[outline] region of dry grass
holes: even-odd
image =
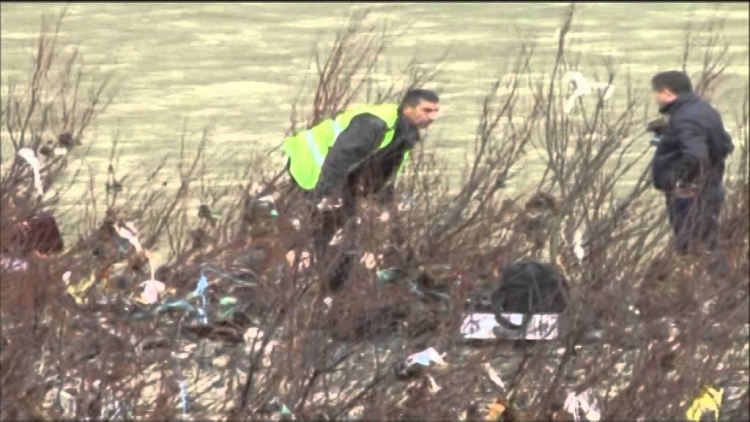
[[[158,187],[132,192],[115,167],[116,142],[112,143],[111,174],[108,190],[107,204],[89,203],[78,227],[80,240],[55,257],[30,257],[28,271],[2,273],[2,349],[0,356],[1,419],[173,419],[182,417],[182,384],[189,418],[249,420],[283,417],[282,404],[299,419],[454,419],[501,396],[513,413],[505,419],[558,420],[566,393],[591,389],[599,398],[604,420],[680,419],[700,386],[710,382],[727,388],[724,417],[747,418],[748,212],[748,89],[733,131],[740,148],[729,187],[721,242],[729,260],[730,275],[724,279],[709,277],[701,260],[676,258],[661,246],[667,234],[659,203],[647,200],[647,170],[623,197],[615,195],[615,187],[639,159],[630,154],[648,119],[637,114],[644,101],[620,83],[614,66],[605,66],[606,78],[627,93],[625,107],[616,107],[595,96],[581,99],[571,115],[562,111],[568,90],[559,77],[576,66],[566,59],[566,36],[575,19],[572,5],[563,18],[556,63],[546,84],[533,77],[528,65],[534,49],[521,47],[515,66],[488,88],[479,116],[473,161],[466,166],[461,190],[451,192],[437,162],[419,150],[398,192],[412,204],[387,224],[372,218],[369,204],[364,204],[357,253],[380,253],[394,229],[403,236],[395,254],[384,254],[377,267],[400,266],[404,273],[390,285],[375,281],[374,270],[358,266],[348,286],[326,305],[326,292],[316,271],[300,266],[301,252],[309,248],[308,216],[296,214],[279,177],[269,180],[249,162],[240,187],[217,190],[203,184],[206,131],[195,154],[189,158],[183,137],[178,170],[183,183],[175,196],[167,196]],[[475,348],[459,341],[457,333],[465,303],[494,287],[502,265],[529,257],[557,262],[573,284],[568,326],[558,341],[511,350],[501,344]],[[91,85],[87,92],[76,54],[64,58],[53,38],[41,37],[30,85],[12,86],[1,107],[3,133],[17,148],[41,146],[33,134],[70,132],[77,140],[110,100],[104,82]],[[434,74],[421,72],[416,60],[391,87],[366,87],[390,34],[382,29],[360,27],[356,15],[325,57],[315,54],[319,77],[309,110],[297,106],[290,125],[310,125],[358,101],[393,101],[407,87],[427,83]],[[193,290],[202,272],[211,281],[206,292],[210,310],[218,310],[225,295],[237,300],[232,317],[203,326],[177,309],[148,319],[149,308],[134,301],[151,272],[168,287],[161,297],[183,297]],[[2,247],[9,246],[9,226],[33,210],[55,210],[55,194],[36,201],[25,164],[18,160],[2,171]],[[448,368],[431,373],[441,389],[434,393],[424,377],[402,383],[392,371],[405,357],[428,346],[447,353]],[[502,191],[530,145],[545,150],[548,168],[537,190],[510,199]],[[712,36],[696,85],[708,93],[720,80],[724,57]],[[160,242],[169,248],[159,262],[130,244],[119,245],[113,231],[133,222],[146,252]],[[607,326],[606,345],[579,346],[584,326],[595,319]],[[67,169],[65,157],[44,163],[43,180],[60,196],[67,192],[53,183]],[[669,317],[679,329],[674,338],[662,339],[654,333],[661,327],[657,317]],[[91,286],[75,300],[61,281],[68,270],[74,287],[91,280]],[[276,193],[281,216],[273,219],[258,199]],[[504,380],[505,389],[490,381],[482,366],[489,362]],[[192,217],[200,211],[185,200],[196,189],[204,201],[197,224]],[[415,292],[446,292],[447,301],[430,294],[421,298]],[[150,181],[165,168],[159,165],[144,174]],[[587,258],[577,261],[572,248],[584,248]],[[299,231],[289,221],[293,215],[303,222]]]

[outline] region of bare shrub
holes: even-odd
[[[167,160],[148,169],[143,186],[133,187],[134,174],[120,174],[117,164],[117,138],[113,143],[106,187],[90,182],[79,224],[80,240],[55,257],[29,258],[27,271],[2,270],[2,348],[0,356],[3,419],[173,419],[183,417],[242,420],[273,419],[427,419],[480,418],[483,407],[496,400],[507,408],[504,420],[538,420],[564,417],[562,405],[568,393],[590,390],[599,400],[603,419],[680,419],[700,386],[712,382],[726,388],[725,416],[747,408],[747,372],[748,216],[748,87],[733,131],[738,148],[727,187],[722,243],[731,271],[723,280],[708,275],[700,259],[674,257],[664,246],[667,231],[658,200],[649,196],[648,170],[638,171],[646,153],[644,104],[627,81],[622,84],[613,63],[605,63],[603,81],[627,93],[621,102],[611,102],[596,94],[578,99],[571,113],[566,112],[565,72],[577,70],[580,60],[566,57],[566,37],[574,27],[574,6],[563,17],[551,79],[539,80],[529,71],[533,48],[522,45],[513,66],[489,86],[481,102],[474,148],[459,190],[451,191],[440,163],[424,148],[414,151],[409,171],[397,186],[403,209],[396,220],[378,221],[379,210],[364,200],[356,250],[357,265],[345,290],[329,297],[317,269],[307,266],[311,228],[281,174],[268,180],[253,162],[240,172],[238,187],[206,187],[208,128],[192,153],[184,127],[178,164],[179,188],[173,193],[157,183]],[[481,307],[483,296],[495,289],[503,265],[530,258],[558,264],[571,284],[567,322],[558,340],[548,343],[473,347],[457,339],[463,313]],[[390,32],[369,25],[364,14],[352,16],[326,55],[315,53],[318,80],[306,111],[295,106],[290,131],[310,126],[359,102],[396,101],[407,88],[427,83],[435,76],[413,59],[384,85],[377,83]],[[80,140],[91,121],[103,111],[105,84],[95,85],[86,101],[77,87],[84,73],[69,60],[56,61],[56,42],[42,36],[29,87],[15,86],[3,104],[3,132],[17,149],[33,144],[32,135],[48,128]],[[11,244],[7,229],[35,210],[50,209],[56,202],[36,200],[26,163],[17,160],[2,177],[2,247]],[[537,190],[510,197],[503,190],[530,149],[541,152],[548,166]],[[406,357],[429,346],[446,353],[447,366],[404,381],[395,374]],[[707,91],[723,81],[715,76],[725,56],[710,53],[697,84]],[[166,284],[158,305],[135,301],[150,277]],[[42,171],[49,190],[67,168],[64,158]],[[605,328],[604,343],[594,347],[580,344],[591,325]],[[139,244],[124,242],[118,231],[132,223],[138,230]],[[678,328],[672,338],[660,337],[664,317]],[[274,194],[276,215],[260,198]],[[488,374],[485,363],[497,370],[505,386]],[[95,202],[101,188],[107,192],[105,205]],[[392,270],[390,281],[378,276],[377,270]],[[641,176],[628,185],[625,179],[635,172]],[[202,324],[199,308],[211,316]],[[59,80],[42,75],[70,75]]]

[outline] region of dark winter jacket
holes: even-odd
[[[695,183],[702,189],[721,186],[725,167],[725,160],[734,148],[731,138],[726,131],[719,112],[695,94],[689,93],[680,96],[672,102],[661,107],[660,112],[668,116],[669,120],[658,145],[652,162],[652,179],[655,188],[662,191],[672,191],[678,182]]]
[[[344,188],[356,186],[359,193],[367,195],[376,194],[380,196],[381,201],[388,201],[393,199],[393,183],[404,158],[404,154],[412,149],[419,140],[419,130],[402,117],[398,119],[393,139],[385,148],[377,150],[388,128],[383,120],[369,113],[364,113],[354,117],[347,128],[342,132],[326,156],[315,192],[318,197],[341,194]]]

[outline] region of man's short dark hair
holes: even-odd
[[[666,71],[656,74],[652,79],[652,86],[653,90],[658,92],[667,89],[675,95],[679,95],[689,93],[693,91],[691,80],[686,73],[679,71]]]
[[[412,89],[407,92],[403,98],[401,102],[401,107],[406,107],[404,106],[413,107],[419,105],[421,101],[425,101],[433,103],[438,103],[439,99],[438,95],[434,91],[425,89],[420,89]]]

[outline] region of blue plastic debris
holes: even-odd
[[[184,419],[187,415],[187,381],[184,380],[180,382],[180,392],[181,396],[182,408],[183,417]]]
[[[202,307],[197,310],[201,316],[200,321],[203,324],[207,324],[208,320],[206,311],[207,305],[207,300],[205,295],[205,291],[208,286],[208,281],[205,274],[201,274],[201,278],[200,278],[196,289],[193,293],[201,297]]]

